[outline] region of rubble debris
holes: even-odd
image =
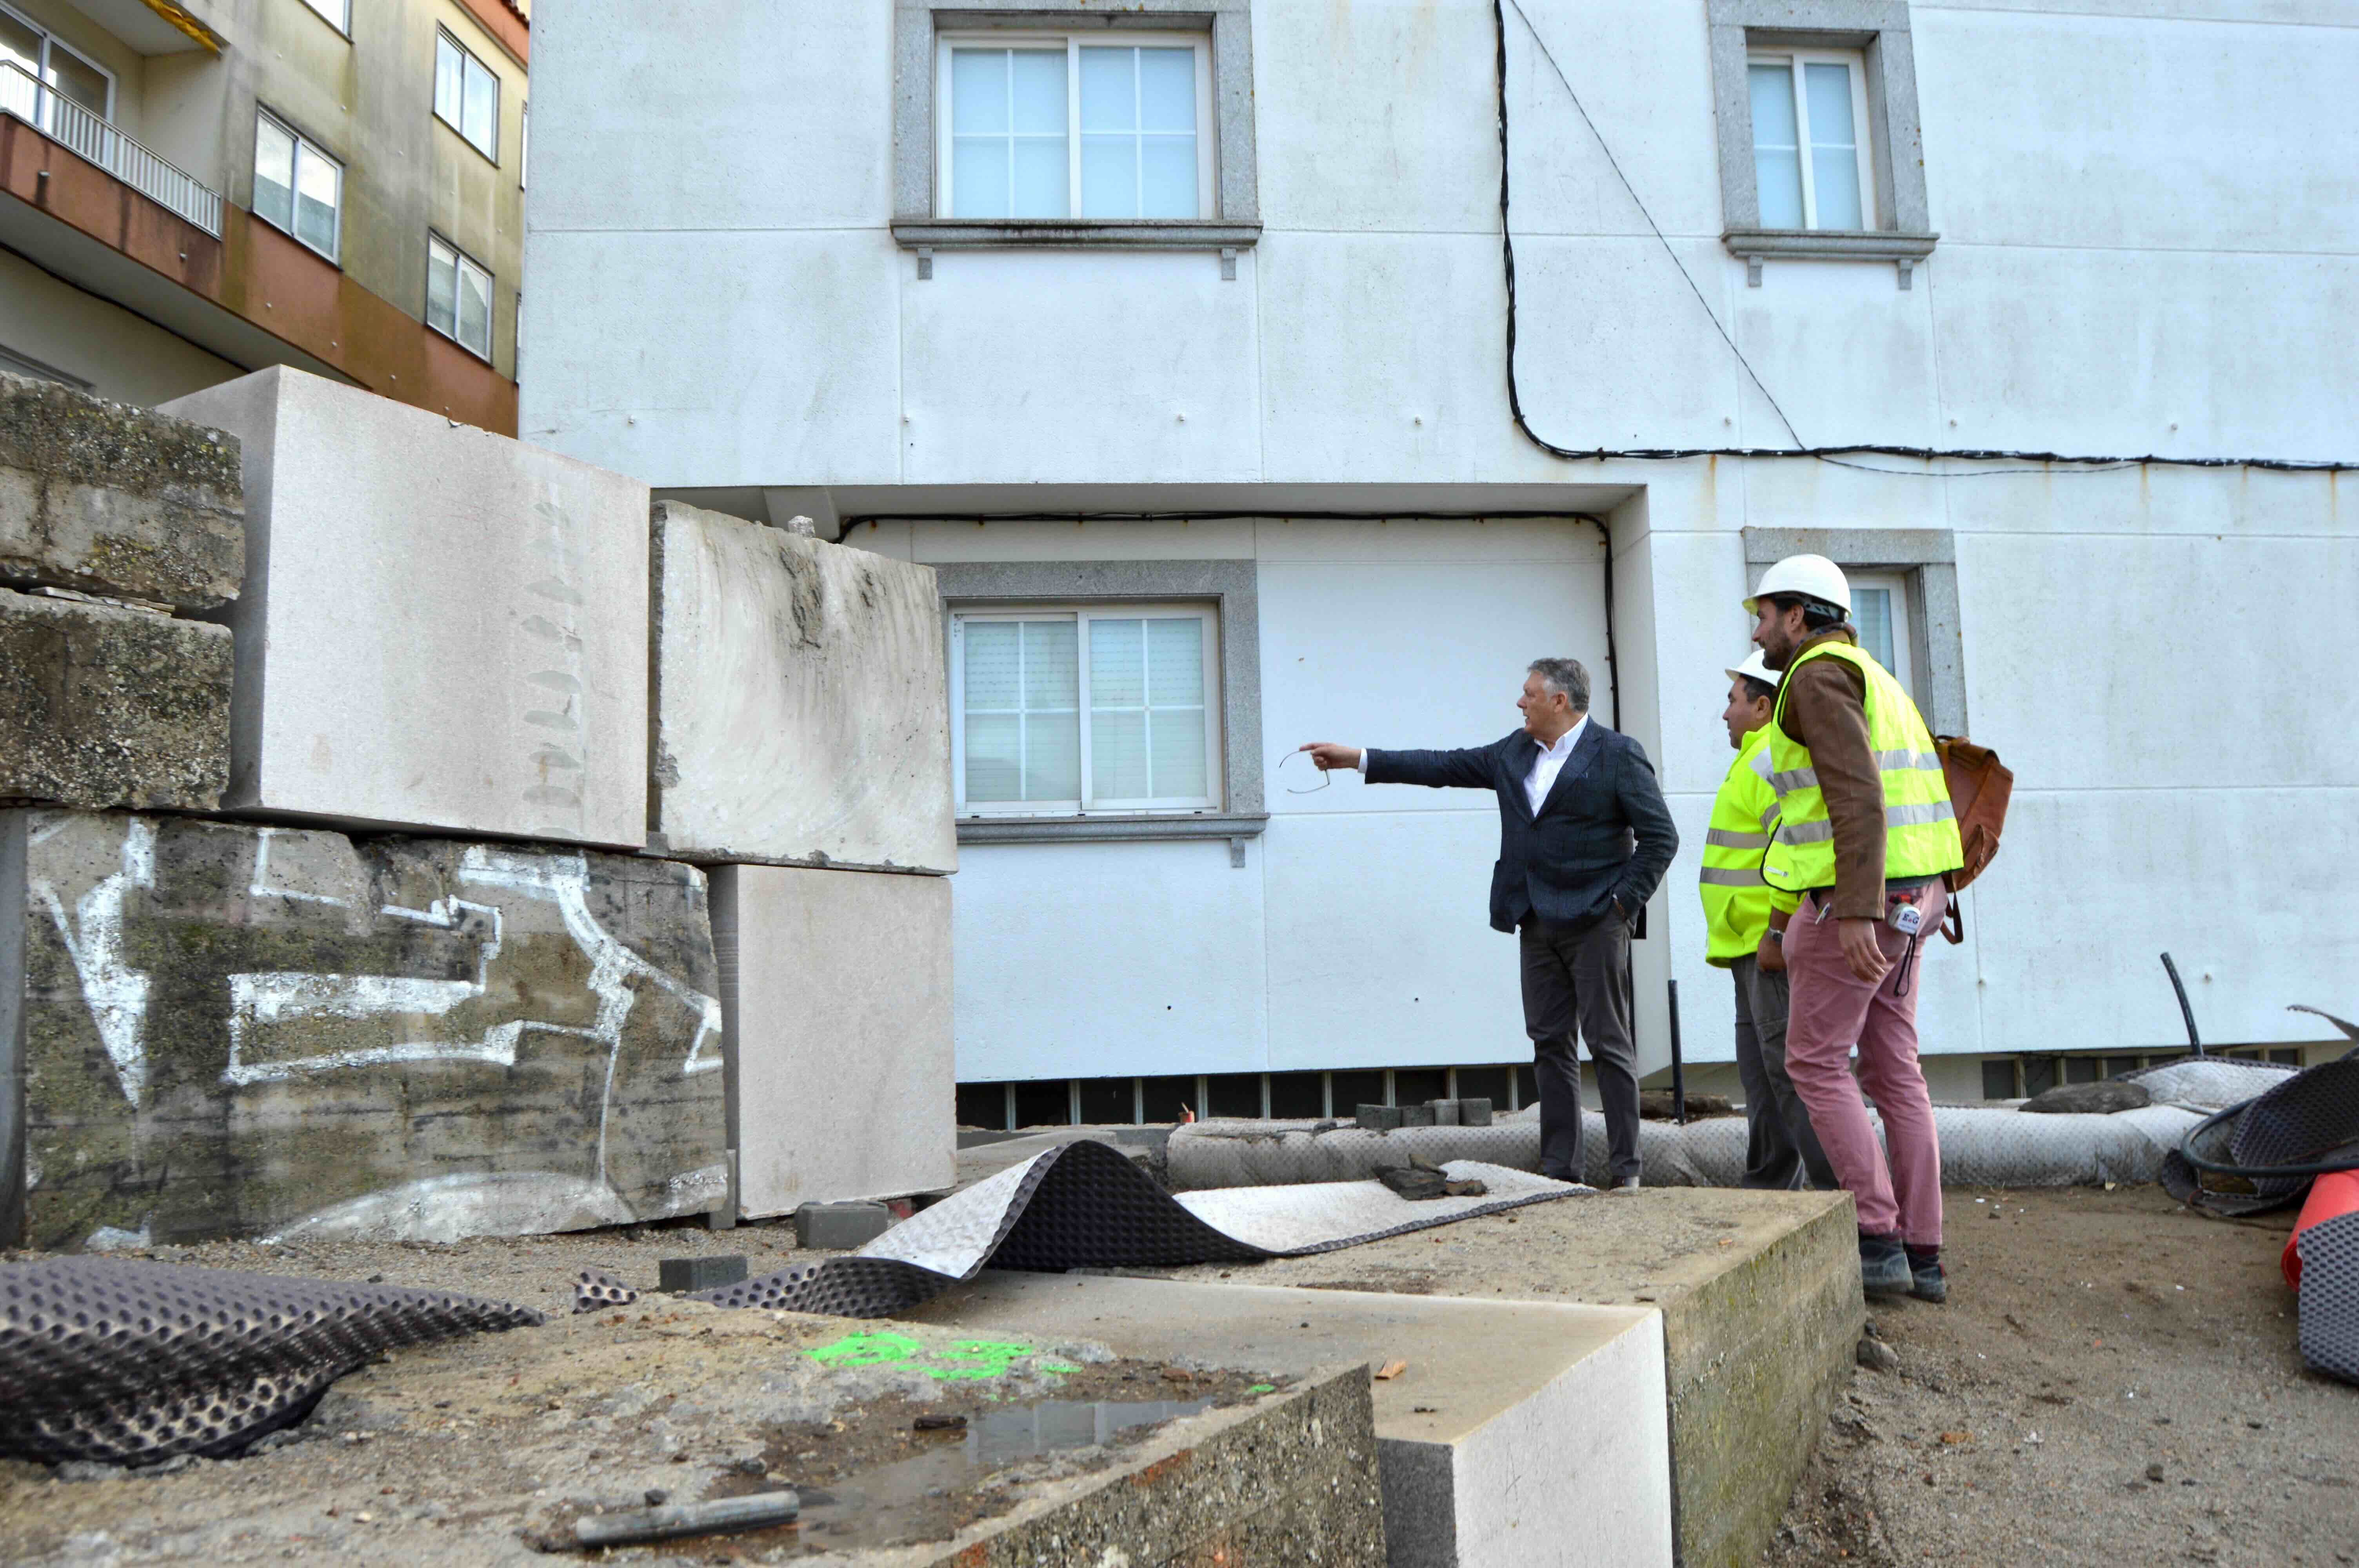
[[[2145,1085],[2123,1079],[2110,1079],[2095,1083],[2058,1085],[2027,1100],[2017,1108],[2019,1111],[2049,1114],[2113,1114],[2144,1108],[2151,1103],[2151,1096]]]
[[[1731,1099],[1725,1096],[1690,1092],[1685,1097],[1686,1112],[1690,1119],[1734,1116],[1735,1112]],[[1640,1112],[1643,1119],[1659,1120],[1677,1120],[1679,1114],[1679,1100],[1669,1090],[1647,1090],[1640,1094]]]
[[[668,1293],[681,1293],[726,1286],[741,1282],[747,1277],[747,1262],[745,1255],[728,1255],[660,1259],[658,1290]]]
[[[790,1489],[610,1514],[584,1515],[575,1521],[575,1540],[582,1547],[602,1547],[766,1527],[793,1522],[801,1511],[799,1495]]]

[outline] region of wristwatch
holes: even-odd
[[[1772,927],[1767,929],[1766,934],[1768,939],[1782,946],[1785,932],[1780,928]]]

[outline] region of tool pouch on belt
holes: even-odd
[[[1963,941],[1962,906],[1953,895],[1974,881],[1996,855],[2015,777],[1994,752],[1963,737],[1940,736],[1935,741],[1962,844],[1962,865],[1944,874],[1945,884],[1951,895],[1943,929],[1944,937],[1952,944]]]

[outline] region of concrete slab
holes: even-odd
[[[233,670],[232,636],[225,627],[152,612],[0,590],[0,799],[45,800],[84,808],[215,809],[227,780]]]
[[[429,1239],[585,1227],[703,1212],[724,1190],[720,1018],[702,872],[668,861],[423,839],[354,841],[334,833],[116,814],[0,812],[0,940],[23,1073],[0,1079],[0,1098],[23,1093],[23,1158],[0,1172],[0,1191],[23,1179],[27,1240],[52,1249],[260,1235],[358,1235]]]
[[[745,1218],[784,1215],[807,1203],[896,1196],[946,1188],[953,1182],[955,1130],[951,984],[951,882],[940,877],[747,865],[712,868],[712,911],[728,1067],[728,1145],[738,1152],[740,1212]]]
[[[182,610],[209,610],[236,598],[244,574],[243,489],[238,444],[222,433],[129,405],[107,402],[55,384],[0,373],[0,580],[43,584],[150,601]]]
[[[654,508],[657,594],[653,823],[669,855],[697,861],[740,861],[947,872],[958,867],[951,784],[946,672],[934,569],[666,501]]]
[[[1117,1278],[993,1273],[909,1314],[914,1321],[981,1335],[1016,1333],[1103,1341],[1118,1355],[1287,1372],[1344,1361],[1409,1363],[1400,1374],[1375,1384],[1375,1421],[1385,1487],[1386,1531],[1392,1568],[1525,1568],[1608,1563],[1641,1567],[1672,1563],[1672,1527],[1660,1314],[1651,1307],[1560,1305]]]
[[[357,826],[644,848],[647,687],[648,492],[643,483],[369,394],[277,366],[168,404],[167,412],[234,433],[243,445],[247,515],[245,585],[232,612],[238,660],[229,806]]]
[[[1229,1269],[1234,1281],[1259,1287],[1315,1284],[1341,1290],[1623,1305],[1660,1311],[1668,1393],[1669,1449],[1681,1568],[1749,1568],[1771,1537],[1849,1370],[1865,1316],[1858,1274],[1854,1213],[1849,1195],[1669,1188],[1571,1198],[1320,1256]],[[1218,1283],[1221,1268],[1170,1271],[1173,1280]]]

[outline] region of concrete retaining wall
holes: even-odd
[[[730,1140],[738,1152],[741,1212],[748,1217],[785,1214],[806,1203],[879,1197],[948,1188],[955,1177],[950,888],[947,879],[761,866],[724,866],[712,870],[713,919],[730,1062]]]
[[[941,623],[933,569],[671,503],[655,506],[657,676],[652,817],[667,852],[679,858],[947,872],[957,869]]]
[[[335,833],[147,816],[23,810],[0,815],[0,976],[23,976],[0,1006],[0,1042],[22,1041],[5,1081],[23,1083],[24,1222],[4,1233],[41,1248],[342,1229],[424,1238],[561,1229],[705,1211],[724,1191],[720,1014],[703,873],[672,862],[440,840],[353,841]]]
[[[218,806],[228,774],[233,638],[226,628],[150,611],[0,590],[0,799],[36,799],[90,808],[127,806],[203,810]]]
[[[232,431],[242,443],[248,509],[246,580],[233,616],[238,659],[229,806],[353,825],[641,848],[645,845],[648,493],[644,483],[281,366],[166,405],[174,415]]]

